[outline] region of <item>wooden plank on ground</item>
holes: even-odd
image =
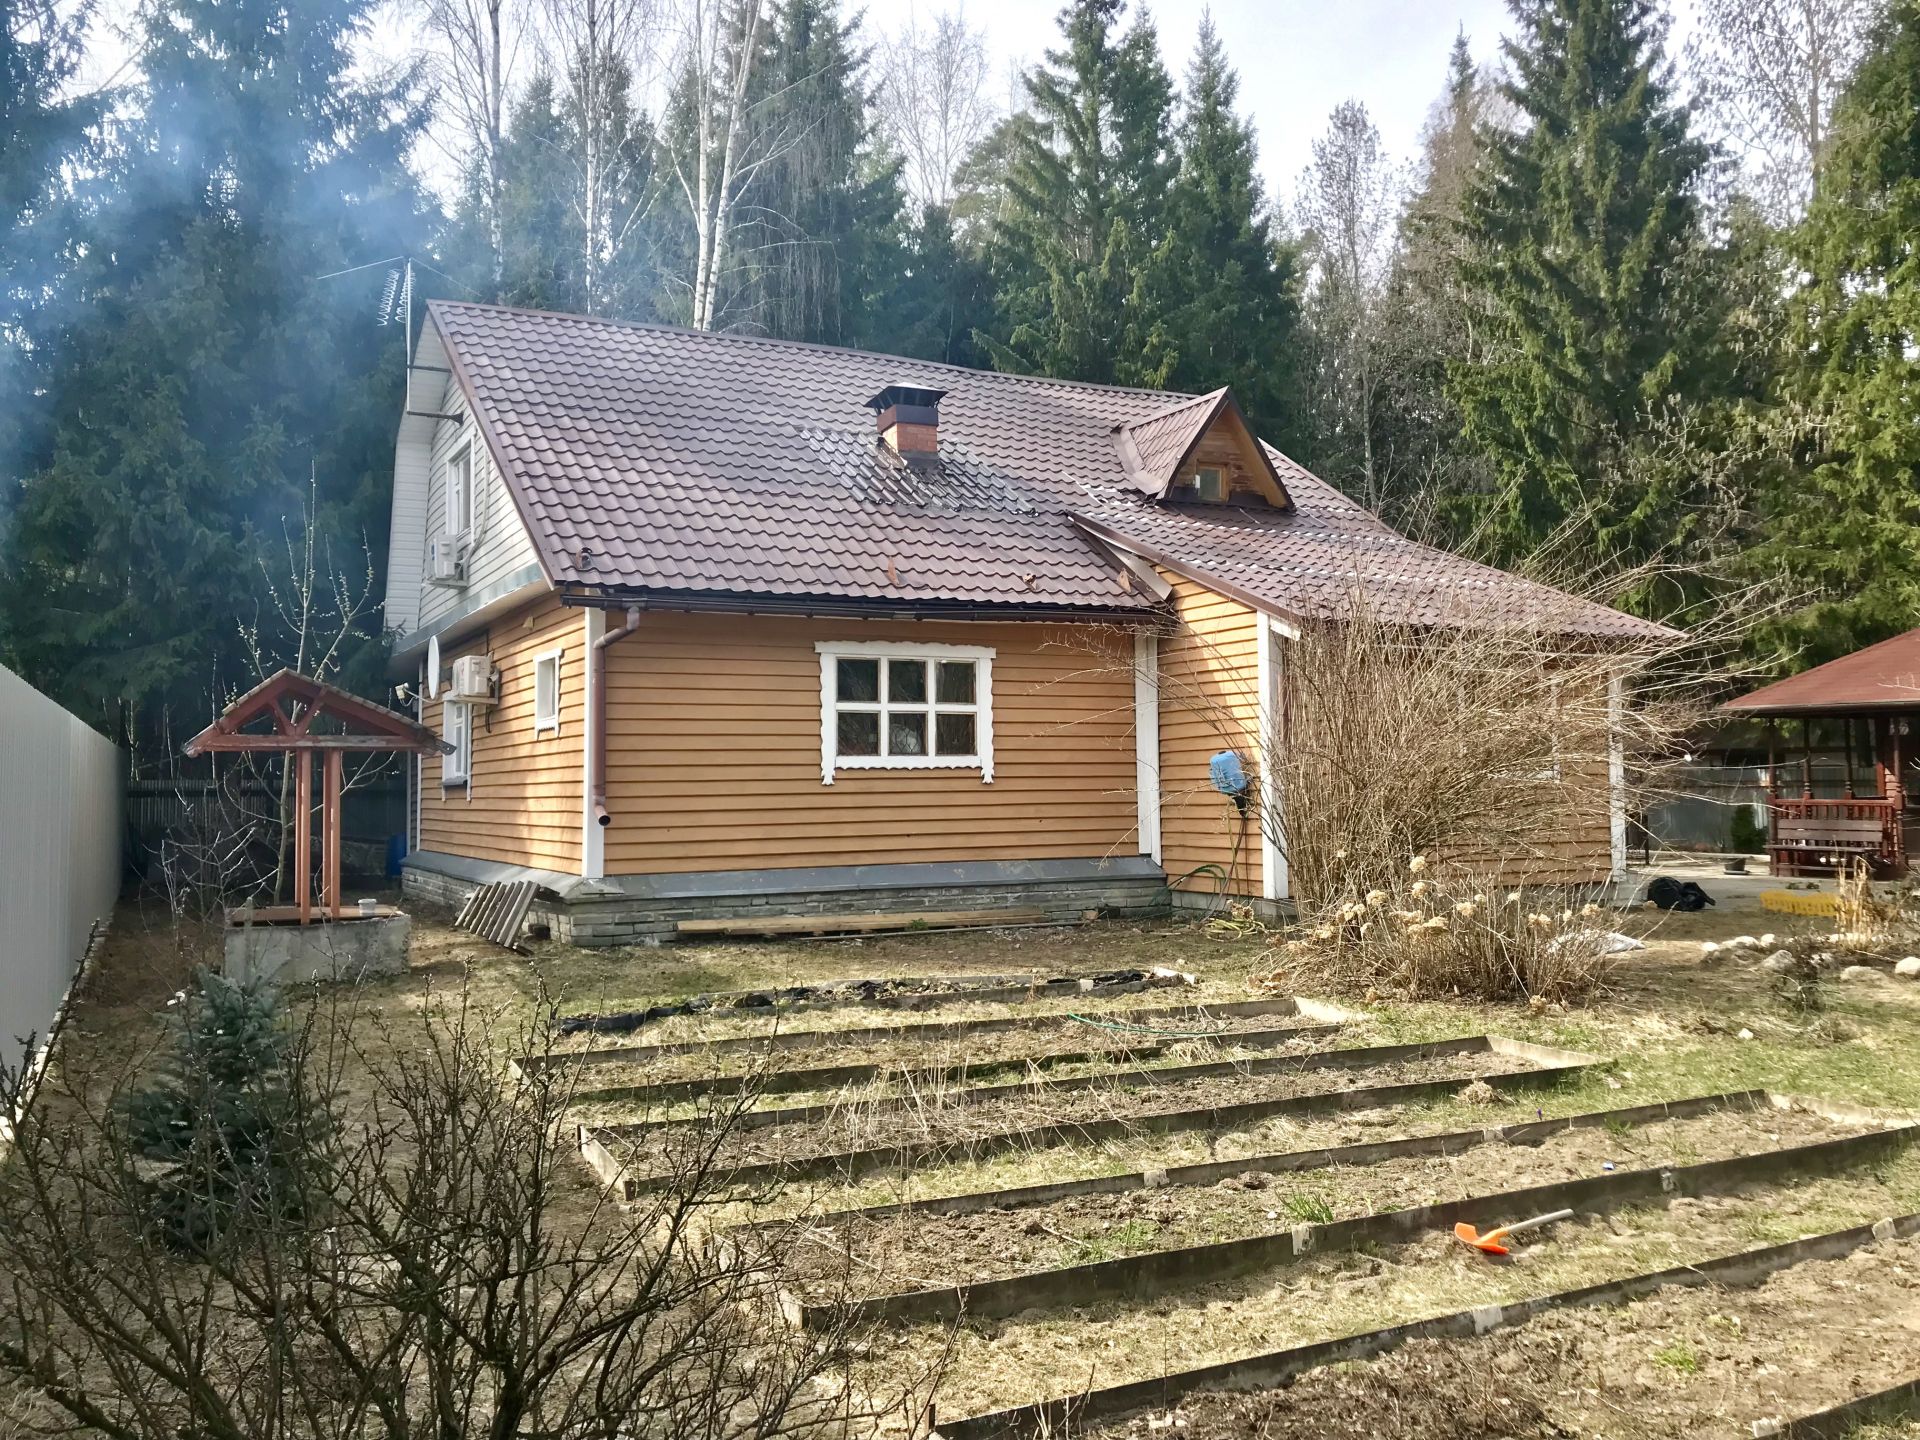
[[[682,920],[676,925],[679,933],[689,935],[751,936],[800,935],[833,932],[866,932],[928,928],[985,927],[1044,923],[1048,913],[1039,909],[999,909],[989,910],[896,912],[888,913]]]

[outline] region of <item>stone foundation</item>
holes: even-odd
[[[532,923],[546,925],[555,940],[584,947],[656,945],[676,939],[679,920],[1039,908],[1051,922],[1076,923],[1088,917],[1167,915],[1171,901],[1163,872],[1146,857],[1082,860],[857,866],[608,878],[596,881],[422,851],[408,859],[402,885],[407,896],[456,907],[479,885],[507,879],[534,879],[542,888],[530,912]]]
[[[405,914],[391,913],[368,918],[348,917],[305,925],[230,921],[226,930],[223,975],[242,984],[262,980],[280,984],[296,984],[321,980],[356,980],[371,976],[405,973],[411,921]]]

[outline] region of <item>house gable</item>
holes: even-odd
[[[1154,499],[1269,506],[1278,509],[1290,509],[1293,502],[1267,452],[1255,436],[1230,389],[1222,388],[1140,421],[1115,426],[1115,445],[1128,478],[1136,489]]]

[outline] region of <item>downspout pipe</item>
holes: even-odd
[[[641,609],[637,606],[629,606],[624,626],[606,631],[595,643],[589,656],[592,669],[591,688],[593,697],[591,798],[594,821],[603,828],[610,825],[611,817],[606,804],[607,778],[606,739],[606,716],[607,706],[605,649],[632,634],[639,628]]]

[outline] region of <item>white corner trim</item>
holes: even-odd
[[[1281,840],[1283,828],[1282,802],[1273,762],[1282,741],[1284,667],[1276,650],[1282,638],[1297,638],[1298,631],[1273,617],[1262,614],[1257,627],[1260,818],[1262,849],[1262,892],[1265,899],[1276,902],[1290,898],[1290,881],[1285,852]]]
[[[534,704],[533,729],[536,736],[547,734],[559,735],[561,728],[561,686],[563,673],[562,662],[565,652],[564,647],[554,647],[535,654],[532,658],[534,686]],[[555,680],[553,694],[554,709],[551,715],[543,717],[539,710],[539,673],[541,666],[549,661],[553,662]]]
[[[1608,690],[1609,738],[1610,862],[1612,876],[1617,879],[1625,874],[1628,865],[1626,781],[1625,774],[1624,729],[1625,676],[1617,674],[1610,677]]]
[[[990,647],[894,641],[817,641],[815,646],[820,662],[821,744],[822,784],[833,785],[837,771],[859,770],[980,770],[983,785],[994,782],[994,751],[992,699],[994,649]],[[929,715],[929,738],[932,732],[932,712],[941,709],[975,714],[976,753],[971,756],[838,756],[835,687],[835,662],[841,658],[871,658],[938,660],[969,660],[979,666],[974,706],[937,705],[930,694],[925,709]],[[865,707],[884,714],[885,701]]]
[[[1159,764],[1159,704],[1158,635],[1143,631],[1134,634],[1134,699],[1136,746],[1136,783],[1138,850],[1158,863],[1162,860]]]
[[[604,878],[604,831],[596,822],[593,810],[592,784],[596,729],[594,718],[601,697],[597,694],[593,657],[597,643],[605,633],[606,613],[596,605],[584,608],[582,655],[586,657],[582,663],[583,687],[581,837],[581,875],[588,880]]]

